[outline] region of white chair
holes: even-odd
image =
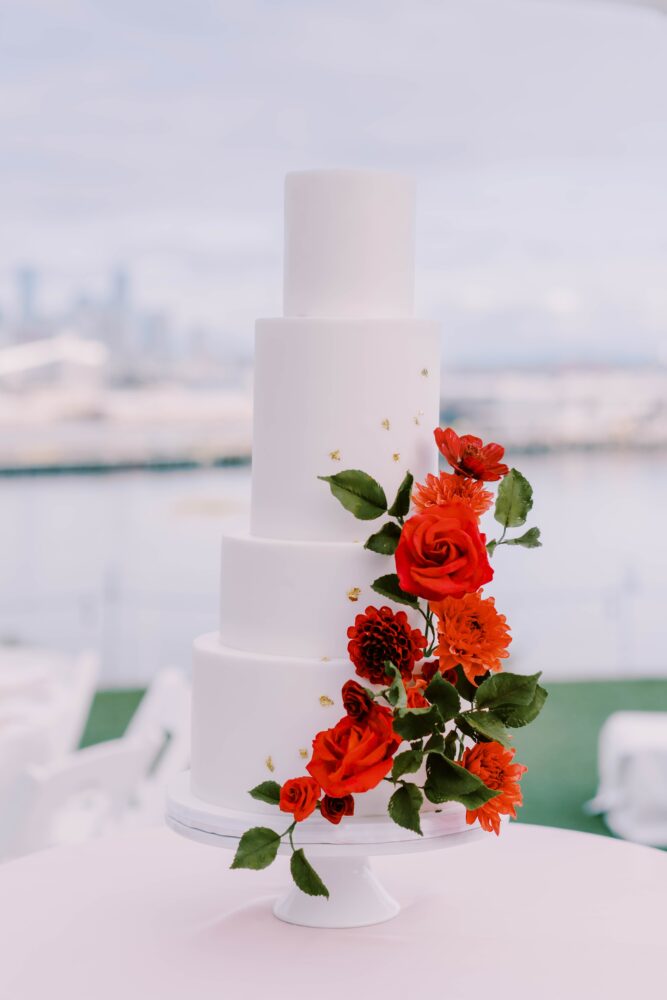
[[[166,787],[170,779],[189,767],[190,743],[191,687],[185,672],[176,668],[165,668],[156,675],[139,705],[126,730],[125,738],[138,739],[155,732],[161,733],[161,742],[154,760],[137,792],[135,806],[125,820],[135,825],[146,825],[163,822]]]
[[[601,729],[598,746],[599,787],[595,798],[585,806],[586,811],[593,814],[604,814],[607,825],[612,833],[624,839],[658,847],[667,847],[667,712],[624,711],[615,713],[608,718]]]
[[[82,841],[107,831],[119,822],[155,755],[160,742],[159,733],[145,734],[141,738],[114,740],[78,751],[51,763],[26,767],[16,780],[12,789],[6,796],[0,816],[0,859],[6,859],[51,846]]]

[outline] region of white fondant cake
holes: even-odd
[[[401,176],[361,171],[316,171],[288,175],[286,182],[285,318],[258,321],[256,334],[251,533],[226,537],[223,543],[220,630],[195,641],[194,660],[191,781],[193,793],[208,802],[245,812],[275,813],[275,807],[251,799],[248,790],[271,776],[279,782],[304,774],[314,736],[343,716],[340,688],[355,672],[347,657],[347,628],[366,606],[390,603],[371,592],[371,581],[393,569],[386,559],[362,548],[374,526],[344,511],[318,477],[351,468],[363,469],[381,482],[390,498],[408,469],[419,479],[438,468],[432,432],[439,419],[439,351],[435,326],[412,318],[414,185]],[[386,784],[355,799],[355,816],[384,813],[391,786]]]

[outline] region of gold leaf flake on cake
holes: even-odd
[[[329,707],[334,705],[333,700],[329,696],[325,695],[321,695],[319,698],[319,702],[322,707]]]
[[[424,411],[420,410],[417,413],[414,418],[414,423],[418,426],[419,426],[421,422],[421,418],[424,414]]]
[[[389,419],[385,418],[382,422],[382,426],[385,430],[389,431],[390,429],[390,423]]]
[[[423,368],[421,371],[421,375],[428,378],[429,372],[428,368]]]
[[[321,659],[322,662],[328,662],[330,661],[330,657],[328,656],[322,656]]]
[[[396,452],[397,453],[393,453],[392,457],[394,462],[398,462],[400,459],[400,453]]]
[[[339,449],[335,449],[329,453],[329,456],[332,461],[341,461],[341,456],[340,451]]]
[[[353,587],[347,592],[347,596],[350,601],[354,602],[358,601],[361,594],[361,589],[358,587]]]
[[[298,751],[300,758],[305,759],[309,758],[308,757],[308,750],[304,748],[302,748]]]
[[[268,756],[265,761],[265,765],[272,774],[275,770],[275,766],[273,760],[271,756]]]

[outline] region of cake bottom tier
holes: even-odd
[[[191,785],[193,794],[204,801],[230,809],[275,816],[276,807],[250,798],[248,791],[263,781],[271,778],[282,784],[287,779],[304,775],[315,735],[320,731],[334,726],[344,713],[341,697],[341,686],[355,674],[348,659],[324,660],[252,654],[232,649],[221,644],[218,632],[198,637],[194,644],[192,724]],[[393,789],[389,783],[382,781],[377,788],[355,797],[355,817],[386,815],[387,803]],[[461,829],[465,828],[465,812],[461,806]],[[439,808],[425,801],[423,809],[434,810]]]

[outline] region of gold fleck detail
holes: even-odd
[[[361,589],[358,587],[352,587],[347,593],[348,599],[352,602],[357,602],[361,594]]]
[[[336,449],[332,451],[329,454],[330,459],[334,461],[340,461],[341,459],[340,449]]]
[[[308,750],[304,748],[300,748],[298,752],[299,752],[299,756],[303,759],[307,759],[308,757]]]
[[[429,371],[427,368],[423,368],[421,371],[421,375],[425,377],[428,377],[429,373]]]
[[[322,662],[328,662],[330,661],[330,657],[328,656],[322,656],[321,659]]]
[[[392,457],[394,462],[398,462],[400,459],[400,453],[393,453]]]
[[[329,696],[325,695],[321,695],[319,698],[320,705],[323,707],[328,707],[333,706],[334,702]]]
[[[417,414],[414,418],[414,420],[415,424],[419,426],[421,422],[420,418],[424,415],[424,411],[420,410],[419,410]]]
[[[265,764],[268,770],[272,773],[275,771],[275,766],[273,760],[271,756],[268,756],[265,761]]]
[[[390,430],[390,423],[389,419],[385,418],[382,422],[382,427],[388,431]]]

